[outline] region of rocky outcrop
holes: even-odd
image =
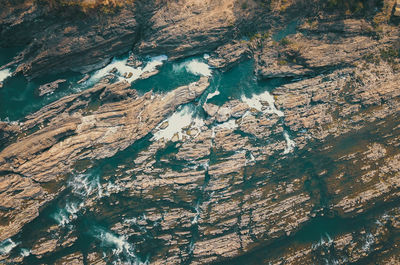
[[[185,206],[164,207],[160,210],[150,207],[144,212],[147,220],[139,225],[154,232],[165,247],[154,256],[152,262],[176,264],[189,260],[193,265],[222,261],[240,264],[262,248],[269,250],[263,259],[264,263],[282,264],[284,260],[290,264],[323,262],[327,260],[341,264],[349,262],[361,262],[367,257],[379,256],[376,260],[389,262],[397,259],[397,249],[385,243],[390,232],[398,233],[396,228],[384,226],[382,220],[387,218],[385,209],[391,209],[390,202],[396,202],[398,197],[398,150],[390,145],[398,145],[398,115],[399,108],[397,86],[399,75],[385,60],[376,65],[363,58],[363,54],[374,53],[375,46],[369,46],[357,56],[357,64],[339,64],[341,57],[331,59],[332,53],[318,53],[323,62],[331,60],[331,66],[316,65],[314,69],[328,69],[327,73],[316,76],[303,75],[304,80],[296,80],[276,88],[272,91],[277,110],[283,111],[283,116],[278,115],[279,111],[267,112],[268,102],[262,102],[263,106],[260,110],[243,107],[243,112],[232,115],[234,106],[247,105],[237,100],[229,101],[222,106],[207,103],[202,106],[207,115],[200,133],[180,140],[174,144],[176,151],[165,156],[156,155],[167,146],[164,142],[154,142],[144,151],[138,154],[133,171],[138,177],[134,180],[128,177],[116,179],[116,183],[125,188],[126,196],[141,198],[151,201],[175,201],[174,196],[178,196]],[[314,244],[300,244],[301,248],[291,248],[293,240],[307,233],[307,223],[311,226],[323,218],[338,220],[338,226],[345,228],[348,222],[356,222],[365,211],[374,217],[368,223],[368,230],[362,226],[351,225],[352,233],[343,230],[336,235],[317,234]],[[112,228],[115,233],[134,236],[131,224],[117,224]],[[157,161],[177,161],[187,166],[169,169]],[[295,144],[296,150],[292,157],[285,150],[292,140]],[[179,234],[171,235],[168,231],[177,225],[181,229]],[[267,248],[282,241],[287,243],[281,248]],[[378,206],[387,203],[389,207],[379,211]],[[285,137],[285,129],[289,132],[292,139]],[[352,49],[351,45],[339,46],[345,49]],[[160,222],[160,226],[153,226],[153,221]]]
[[[15,123],[4,122],[0,122],[0,150],[5,146],[9,144],[15,140],[18,135],[20,131],[20,129],[19,124]]]
[[[233,37],[235,24],[237,19],[234,8],[235,1],[230,0],[218,1],[220,2],[206,1],[185,1],[171,2],[167,5],[161,6],[154,15],[150,19],[149,24],[152,28],[146,32],[143,40],[139,43],[138,48],[139,53],[154,53],[157,51],[168,54],[172,58],[193,55],[213,50]]]
[[[399,17],[400,15],[400,2],[398,1],[396,1],[396,4],[394,8],[395,8],[393,15]]]
[[[318,22],[307,22],[299,26],[299,33],[285,37],[279,42],[275,42],[270,38],[257,40],[261,43],[263,48],[255,52],[255,58],[257,61],[257,71],[259,76],[266,79],[288,77],[299,77],[316,74],[337,67],[349,66],[368,54],[378,43],[373,37],[371,25],[362,20],[350,20]],[[385,42],[381,40],[380,45],[384,45]]]
[[[251,52],[248,43],[245,41],[235,41],[232,43],[228,43],[219,47],[213,52],[212,57],[207,61],[210,65],[216,68],[228,70],[242,61],[251,58]]]
[[[180,105],[188,102],[194,99],[202,93],[208,85],[207,77],[203,77],[197,82],[186,86],[180,87],[164,96],[159,95],[153,96],[150,92],[141,97],[137,97],[134,90],[130,89],[130,84],[123,82],[110,85],[101,83],[79,94],[68,96],[47,106],[38,112],[28,116],[21,126],[22,136],[14,143],[3,149],[0,154],[0,171],[3,185],[1,215],[2,220],[1,233],[1,241],[17,233],[22,226],[37,216],[39,208],[54,197],[61,189],[47,190],[43,187],[44,183],[55,182],[61,185],[67,174],[72,170],[76,162],[86,159],[98,159],[111,156],[120,150],[124,149],[147,134]],[[26,136],[22,133],[36,130],[32,133]],[[93,102],[101,102],[100,107]]]
[[[400,96],[397,45],[399,32],[392,26],[381,39],[372,33],[367,20],[323,17],[316,24],[309,20],[300,25],[298,33],[287,36],[277,44],[267,35],[244,42],[234,42],[222,46],[208,57],[209,64],[226,69],[252,55],[255,61],[256,74],[259,79],[278,79],[268,90],[251,98],[243,96],[228,100],[220,105],[204,102],[203,98],[193,104],[193,109],[204,109],[182,128],[167,119],[179,106],[197,99],[210,84],[207,77],[164,94],[146,93],[140,96],[125,82],[115,83],[112,75],[86,91],[65,97],[28,116],[20,124],[2,123],[0,139],[4,143],[0,153],[0,241],[34,231],[39,236],[31,236],[23,242],[31,256],[26,258],[17,253],[2,251],[0,259],[8,262],[35,261],[39,263],[80,264],[136,263],[147,260],[153,264],[202,264],[215,263],[246,264],[334,264],[365,263],[392,264],[398,262],[400,173],[399,126]],[[159,7],[152,15],[153,31],[141,43],[138,50],[148,53],[164,49],[174,57],[206,52],[224,42],[231,32],[228,21],[219,21],[215,10],[226,11],[226,19],[235,18],[228,1],[213,4],[214,10],[207,9],[200,3],[180,6],[176,3]],[[63,216],[54,222],[41,222],[40,213],[53,214],[62,211]],[[158,133],[171,128],[178,128],[173,137],[154,137]],[[76,197],[77,203],[70,207],[63,193]],[[128,64],[138,66],[140,61],[132,54]],[[86,231],[84,241],[75,234],[79,229]],[[173,23],[163,16],[173,10]]]
[[[222,122],[228,121],[231,117],[238,118],[244,115],[246,111],[248,111],[250,108],[247,104],[242,102],[238,100],[233,100],[226,103],[221,106],[220,107],[210,103],[205,103],[203,106],[204,111],[210,116],[217,120],[217,121],[221,123]]]
[[[166,147],[163,141],[154,142],[144,151],[139,153],[132,170],[137,176],[135,180],[122,176],[116,180],[115,185],[123,187],[125,196],[155,201],[169,200],[175,194],[193,210],[178,207],[158,209],[149,208],[143,212],[146,219],[140,225],[153,232],[166,248],[159,251],[152,261],[155,264],[175,264],[190,259],[193,264],[202,264],[239,255],[251,249],[254,242],[259,238],[267,237],[272,239],[284,234],[289,234],[303,223],[308,221],[313,202],[309,195],[300,191],[305,179],[283,180],[274,184],[272,179],[266,181],[265,176],[274,173],[269,170],[262,170],[263,166],[258,167],[258,174],[253,174],[250,165],[254,165],[255,160],[249,159],[246,153],[250,151],[261,161],[265,156],[265,147],[252,144],[247,137],[242,137],[235,124],[241,121],[230,120],[229,124],[212,123],[201,128],[201,132],[175,144],[179,152],[168,160],[177,159],[194,167],[184,167],[180,170],[171,170],[158,164],[157,160],[164,161],[164,157],[155,158],[154,154]],[[126,236],[133,236],[137,233],[130,228],[132,224],[127,221],[114,226],[113,231]],[[270,143],[271,152],[278,152],[284,145],[283,138]],[[222,156],[216,161],[212,161],[209,155],[217,150],[221,153],[217,156]],[[173,236],[168,232],[175,227],[180,227],[181,233]],[[193,242],[193,229],[199,232]],[[201,197],[196,196],[201,185]],[[149,225],[154,221],[160,225],[156,226]],[[264,127],[264,131],[270,131],[270,127]],[[235,101],[227,105],[235,106]],[[245,116],[256,115],[249,112]],[[247,190],[248,184],[253,188]],[[139,225],[139,220],[134,224]],[[273,117],[277,114],[269,114]],[[126,220],[131,219],[127,215]],[[130,172],[129,168],[124,169]]]
[[[79,10],[66,6],[53,9],[44,3],[28,3],[24,5],[11,7],[2,12],[0,46],[15,43],[27,45],[19,55],[14,58],[8,65],[18,66],[15,74],[20,72],[29,78],[39,77],[45,74],[65,72],[70,70],[85,73],[103,66],[109,62],[115,56],[134,50],[137,55],[154,55],[167,54],[171,59],[185,57],[211,51],[228,42],[237,34],[238,26],[248,19],[246,23],[250,23],[249,12],[239,9],[235,0],[225,0],[221,2],[183,0],[178,2],[158,3],[151,3],[138,1],[107,13],[97,10],[86,14]],[[238,59],[246,57],[246,50],[233,55],[220,51],[227,56],[233,56]],[[228,49],[236,50],[236,45]]]
[[[120,55],[129,51],[137,38],[138,26],[132,9],[124,9],[115,16],[101,16],[81,14],[81,18],[77,19],[76,15],[79,11],[70,10],[70,15],[67,9],[64,13],[60,10],[48,11],[46,7],[38,5],[27,4],[23,9],[17,10],[10,9],[4,14],[1,24],[1,44],[14,43],[29,44],[10,64],[18,64],[17,72],[22,72],[31,79],[46,74],[64,72],[70,70],[85,72],[101,67],[110,61],[113,56]]]
[[[69,70],[79,71],[84,73],[101,67],[110,61],[113,56],[120,55],[129,51],[137,38],[138,26],[133,13],[128,10],[124,10],[118,17],[111,18],[107,21],[97,20],[90,20],[85,23],[69,21],[68,26],[54,24],[56,28],[47,28],[42,34],[42,39],[38,38],[26,48],[20,56],[24,62],[18,66],[17,72],[21,72],[30,77],[34,77],[53,71],[61,72]],[[58,31],[64,32],[60,35],[53,34]],[[49,36],[54,36],[51,40],[47,40]],[[105,24],[97,29],[95,26]],[[41,45],[39,49],[35,46]]]
[[[38,88],[39,92],[39,96],[43,96],[47,94],[51,94],[52,93],[60,87],[60,84],[63,84],[68,81],[64,79],[58,79],[60,80],[53,81],[53,82],[42,85]]]

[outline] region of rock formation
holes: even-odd
[[[2,31],[0,45],[12,41],[31,43],[9,64],[19,63],[17,70],[32,78],[40,76],[54,68],[59,71],[75,68],[84,72],[95,65],[101,65],[115,55],[133,48],[128,65],[140,67],[140,55],[165,52],[173,59],[210,52],[206,60],[219,73],[228,71],[245,60],[254,61],[254,78],[269,84],[268,90],[256,92],[251,99],[245,95],[217,104],[203,94],[214,80],[207,76],[164,93],[139,93],[134,84],[106,77],[87,90],[66,96],[15,122],[0,122],[0,261],[7,263],[95,264],[148,262],[154,264],[395,264],[399,262],[400,213],[398,207],[400,191],[400,113],[399,31],[396,20],[396,1],[388,1],[377,11],[364,10],[365,15],[319,11],[318,16],[296,15],[296,32],[277,40],[272,33],[285,29],[276,24],[256,26],[260,19],[249,20],[259,6],[255,1],[246,6],[236,1],[189,1],[146,4],[138,2],[135,9],[122,9],[119,18],[111,15],[100,32],[93,33],[93,17],[88,24],[75,23],[62,36],[56,34],[47,47],[35,47],[49,38],[49,30],[66,30],[64,24],[57,24],[37,37],[16,35],[32,22],[35,31],[47,24],[38,18],[50,16],[31,6],[3,13]],[[313,11],[319,1],[294,1],[272,1],[264,10],[274,20],[285,21],[307,2]],[[168,119],[176,112],[191,116],[189,122],[181,127]],[[247,29],[245,22],[261,32],[247,39],[241,39],[236,35]],[[79,203],[63,199],[66,195],[79,199]],[[172,128],[176,129],[171,137],[162,134]],[[149,26],[140,35],[140,24]],[[379,22],[386,15],[387,22]]]

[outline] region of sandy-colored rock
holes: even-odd
[[[61,86],[59,85],[66,83],[67,80],[63,79],[58,79],[60,80],[53,81],[53,82],[42,85],[38,88],[39,94],[39,96],[42,96],[53,93],[55,91]]]
[[[114,155],[117,151],[122,150],[147,134],[180,105],[188,102],[194,99],[202,93],[208,85],[208,80],[205,76],[198,81],[187,86],[180,87],[163,96],[150,97],[146,95],[140,98],[129,96],[133,93],[128,83],[120,83],[109,85],[101,83],[94,87],[79,94],[70,96],[53,103],[27,118],[23,126],[25,130],[29,130],[32,126],[49,121],[46,126],[32,134],[24,137],[2,150],[0,154],[0,170],[7,173],[2,176],[2,186],[10,188],[0,194],[5,207],[10,210],[1,213],[9,222],[0,227],[1,241],[17,233],[24,223],[28,222],[38,215],[38,209],[60,191],[44,192],[39,183],[62,180],[66,173],[70,172],[76,162],[83,159],[99,159]],[[82,99],[89,99],[93,93],[99,93],[103,104],[99,108],[88,113],[81,109],[90,108],[88,100],[82,105]],[[17,185],[23,185],[26,191],[21,192]],[[22,203],[25,207],[16,207]],[[13,194],[11,198],[6,194]],[[12,182],[16,185],[13,189]],[[90,148],[97,145],[95,149]]]

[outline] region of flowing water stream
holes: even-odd
[[[155,93],[164,93],[197,80],[202,76],[210,76],[210,85],[202,96],[194,102],[182,106],[167,119],[170,126],[153,134],[149,134],[115,156],[97,161],[87,161],[92,166],[83,171],[77,169],[67,177],[65,188],[54,201],[41,211],[39,217],[25,226],[21,233],[12,238],[0,243],[0,253],[9,253],[13,256],[24,256],[24,264],[50,264],[62,256],[79,251],[85,255],[94,249],[99,253],[103,252],[107,263],[145,264],[164,247],[157,237],[160,232],[160,220],[148,220],[144,210],[153,208],[161,213],[178,208],[183,208],[193,213],[190,230],[193,239],[186,251],[191,256],[198,232],[199,204],[207,200],[209,194],[205,190],[208,180],[206,175],[204,182],[198,185],[197,190],[192,199],[171,201],[142,199],[125,193],[125,186],[120,186],[116,180],[120,178],[136,178],[135,172],[131,174],[132,162],[155,141],[162,138],[171,139],[176,134],[182,139],[184,128],[191,124],[200,128],[204,125],[204,114],[201,105],[205,102],[222,105],[229,100],[236,99],[243,101],[256,110],[262,111],[261,102],[268,102],[269,107],[264,109],[264,113],[276,113],[281,119],[285,114],[275,107],[273,98],[269,92],[290,80],[276,79],[266,82],[256,81],[252,61],[244,61],[228,72],[221,72],[208,66],[206,56],[171,62],[164,56],[149,58],[142,68],[134,68],[126,65],[126,57],[114,59],[112,63],[103,69],[91,73],[91,78],[79,86],[76,82],[82,78],[82,74],[72,73],[45,77],[41,79],[29,81],[20,76],[10,76],[10,73],[2,72],[0,76],[7,76],[4,80],[4,86],[0,91],[0,119],[14,121],[20,120],[49,103],[67,95],[87,89],[116,67],[118,79],[132,82],[132,88],[143,94],[151,90]],[[327,216],[315,219],[296,234],[266,246],[249,255],[228,262],[228,264],[256,264],[261,259],[276,255],[290,242],[298,244],[318,244],[329,240],[334,235],[349,231],[363,222],[367,223],[374,219],[376,215],[360,217],[356,219],[343,219]],[[60,237],[73,235],[77,239],[73,244],[42,258],[30,254],[33,244],[50,230],[58,231],[48,235]],[[194,167],[197,171],[206,170],[209,165],[192,165],[186,162],[162,159],[177,151],[175,144],[170,144],[154,155],[160,157],[157,161],[162,167],[177,170],[187,167]],[[36,89],[41,85],[61,78],[69,80],[67,86],[47,96],[38,97]],[[298,167],[287,175],[295,175],[294,172],[307,172],[307,162],[294,158],[289,163]],[[111,229],[117,223],[124,224],[134,231],[132,237],[117,233]],[[285,131],[280,137],[286,140],[287,146],[282,156],[295,151],[294,143],[290,137],[291,132]],[[267,181],[268,176],[262,175],[242,185],[255,185],[256,180]],[[140,79],[141,74],[154,71],[157,67],[160,72],[145,79]],[[258,162],[254,167],[273,167],[273,161]],[[212,152],[207,159],[212,163],[218,159],[219,154]],[[229,121],[218,126],[234,127],[236,123]],[[1,57],[0,64],[5,64],[9,58]],[[131,77],[124,76],[125,72],[134,72]],[[328,167],[329,161],[318,158]],[[377,216],[383,211],[377,210]],[[177,234],[182,231],[170,231]]]

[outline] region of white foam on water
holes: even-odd
[[[209,66],[209,65],[196,59],[192,59],[192,60],[181,63],[173,66],[173,71],[177,72],[183,69],[184,69],[188,72],[198,76],[210,76],[212,75],[212,71]]]
[[[334,243],[333,242],[333,241],[329,234],[326,232],[325,233],[325,234],[328,240],[328,244]]]
[[[98,198],[102,198],[103,197],[103,193],[102,188],[98,177],[97,182],[97,186]]]
[[[370,251],[371,247],[374,243],[374,237],[371,233],[367,233],[366,236],[365,241],[362,247],[363,250],[367,252]]]
[[[231,119],[221,124],[219,124],[215,127],[217,128],[222,129],[236,129],[238,126],[238,124],[237,124],[235,119]]]
[[[205,170],[207,171],[209,168],[209,161],[208,160],[205,162],[200,164],[204,169]]]
[[[195,207],[196,214],[193,219],[191,223],[193,224],[197,224],[200,217],[200,208],[198,202]]]
[[[380,217],[384,220],[387,221],[391,216],[386,213],[385,213]]]
[[[0,119],[0,122],[5,122],[11,124],[11,125],[22,126],[22,123],[18,121],[10,121],[10,118],[8,117],[3,118],[5,119]]]
[[[146,228],[147,224],[148,226],[147,218],[145,214],[141,215],[143,216],[129,218],[125,218],[122,222],[130,225],[134,225],[136,226],[135,229],[137,229],[138,228],[141,232],[146,233],[148,232]],[[158,221],[157,221],[153,223],[153,227],[157,225]]]
[[[331,244],[330,243],[329,241],[325,241],[325,240],[322,235],[320,239],[317,243],[313,243],[312,245],[312,249],[314,250],[318,248],[327,244]]]
[[[217,90],[212,93],[209,93],[207,96],[206,101],[220,94],[221,93]]]
[[[12,75],[12,73],[10,69],[6,68],[7,69],[0,70],[0,83],[4,81],[6,79]]]
[[[195,248],[195,243],[192,239],[189,245],[189,252],[190,254],[193,253],[193,252]]]
[[[242,95],[241,100],[245,103],[249,105],[249,107],[253,108],[261,112],[262,111],[266,113],[274,113],[280,117],[284,117],[284,113],[276,108],[275,103],[274,97],[267,91],[264,92],[258,95],[254,94],[249,98],[244,95]],[[263,111],[263,102],[267,102],[269,106],[268,108]]]
[[[137,224],[137,218],[135,217],[132,218],[124,219],[124,223],[133,224]]]
[[[215,125],[216,126],[211,127],[211,129],[212,133],[211,138],[214,139],[216,135],[216,131],[223,130],[235,130],[238,126],[235,119],[231,119],[223,123]]]
[[[192,132],[194,128],[197,131],[195,135],[189,135],[194,138],[195,138],[199,135],[202,130],[202,128],[205,124],[204,120],[201,118],[195,117],[197,118],[194,118],[190,129],[191,129]]]
[[[215,127],[213,127],[211,128],[212,132],[211,138],[215,138],[215,134],[216,136],[215,131]]]
[[[255,109],[259,111],[262,111],[262,106],[263,106],[260,101],[257,97],[253,95],[251,98],[249,98],[244,95],[242,95],[241,100],[245,103],[250,107]]]
[[[124,189],[120,186],[110,182],[108,183],[107,183],[105,195],[108,196],[112,195],[110,194],[113,193],[118,193]]]
[[[125,236],[121,236],[105,230],[103,229],[96,229],[96,236],[102,243],[104,245],[112,248],[112,252],[118,259],[112,263],[115,264],[130,264],[141,265],[148,264],[148,261],[143,262],[139,260],[135,253],[135,249],[133,245],[126,240]]]
[[[187,127],[192,123],[193,119],[193,110],[188,106],[184,106],[182,109],[177,112],[173,113],[171,116],[161,123],[168,122],[168,126],[164,129],[157,131],[154,135],[152,139],[154,140],[158,140],[162,139],[167,140],[171,140],[174,136],[176,133],[178,136],[179,140],[181,140],[183,136],[182,132],[183,128]]]
[[[140,67],[136,68],[127,65],[128,58],[120,59],[113,59],[112,62],[103,68],[95,72],[93,76],[88,80],[90,84],[94,84],[102,78],[108,75],[115,67],[116,73],[119,77],[119,80],[125,80],[131,83],[132,82],[140,78],[143,74],[155,71],[157,67],[161,66],[168,58],[166,55],[161,55],[159,56],[151,57],[144,67]]]
[[[167,61],[168,59],[169,58],[165,55],[161,55],[159,56],[151,57],[150,60],[143,69],[142,68],[143,73],[150,72],[154,71],[159,66],[163,65],[164,61]]]
[[[83,197],[85,197],[91,195],[96,189],[98,193],[98,197],[101,198],[102,196],[102,190],[100,182],[99,177],[93,177],[89,174],[78,174],[68,183],[72,188],[72,192]]]
[[[30,250],[25,248],[21,248],[20,251],[21,251],[21,255],[22,257],[26,257],[30,255],[31,253],[31,251]]]
[[[76,215],[79,211],[83,205],[82,203],[78,205],[77,203],[67,203],[66,208],[65,206],[65,211],[71,216],[74,218],[78,217]]]
[[[134,75],[138,70],[132,67],[126,65],[128,58],[122,59],[118,59],[114,58],[111,63],[106,66],[103,68],[98,70],[92,75],[88,81],[91,83],[94,83],[98,81],[102,78],[109,74],[114,68],[118,71],[119,74],[122,74],[132,72]]]
[[[339,262],[339,261],[333,258],[332,260],[332,258],[328,259],[324,258],[325,264],[328,265],[334,265],[343,264],[343,262]]]
[[[250,159],[246,160],[246,164],[249,163],[255,162],[255,158],[253,154],[250,152],[249,154],[249,158]]]
[[[66,226],[68,224],[73,220],[77,218],[77,213],[83,208],[84,204],[83,203],[77,204],[79,203],[67,203],[64,209],[59,209],[59,211],[52,216],[55,221],[60,225],[62,226]]]
[[[296,146],[294,141],[292,139],[291,140],[289,135],[285,130],[283,134],[286,142],[286,146],[284,150],[284,154],[287,154],[293,151],[295,146]]]
[[[143,215],[139,217],[141,220],[147,220],[147,217],[145,213],[143,213]]]
[[[64,226],[70,222],[70,221],[67,215],[64,210],[60,209],[58,212],[52,215],[53,218],[59,225]]]
[[[9,238],[0,243],[0,255],[6,255],[10,253],[18,244],[14,242]]]
[[[319,242],[312,244],[312,249],[314,249],[314,250],[322,246],[330,246],[334,242],[331,237],[330,237],[328,233],[325,232],[325,235],[327,240],[324,239],[323,235],[321,235],[320,240]]]
[[[113,253],[118,255],[125,252],[130,256],[135,257],[134,250],[133,246],[128,242],[126,240],[124,236],[116,236],[109,232],[106,232],[102,234],[102,239],[108,244],[114,245],[116,247],[113,249]]]
[[[192,60],[185,66],[187,71],[193,73],[194,75],[207,76],[211,76],[212,72],[208,64],[201,62],[197,60]]]

